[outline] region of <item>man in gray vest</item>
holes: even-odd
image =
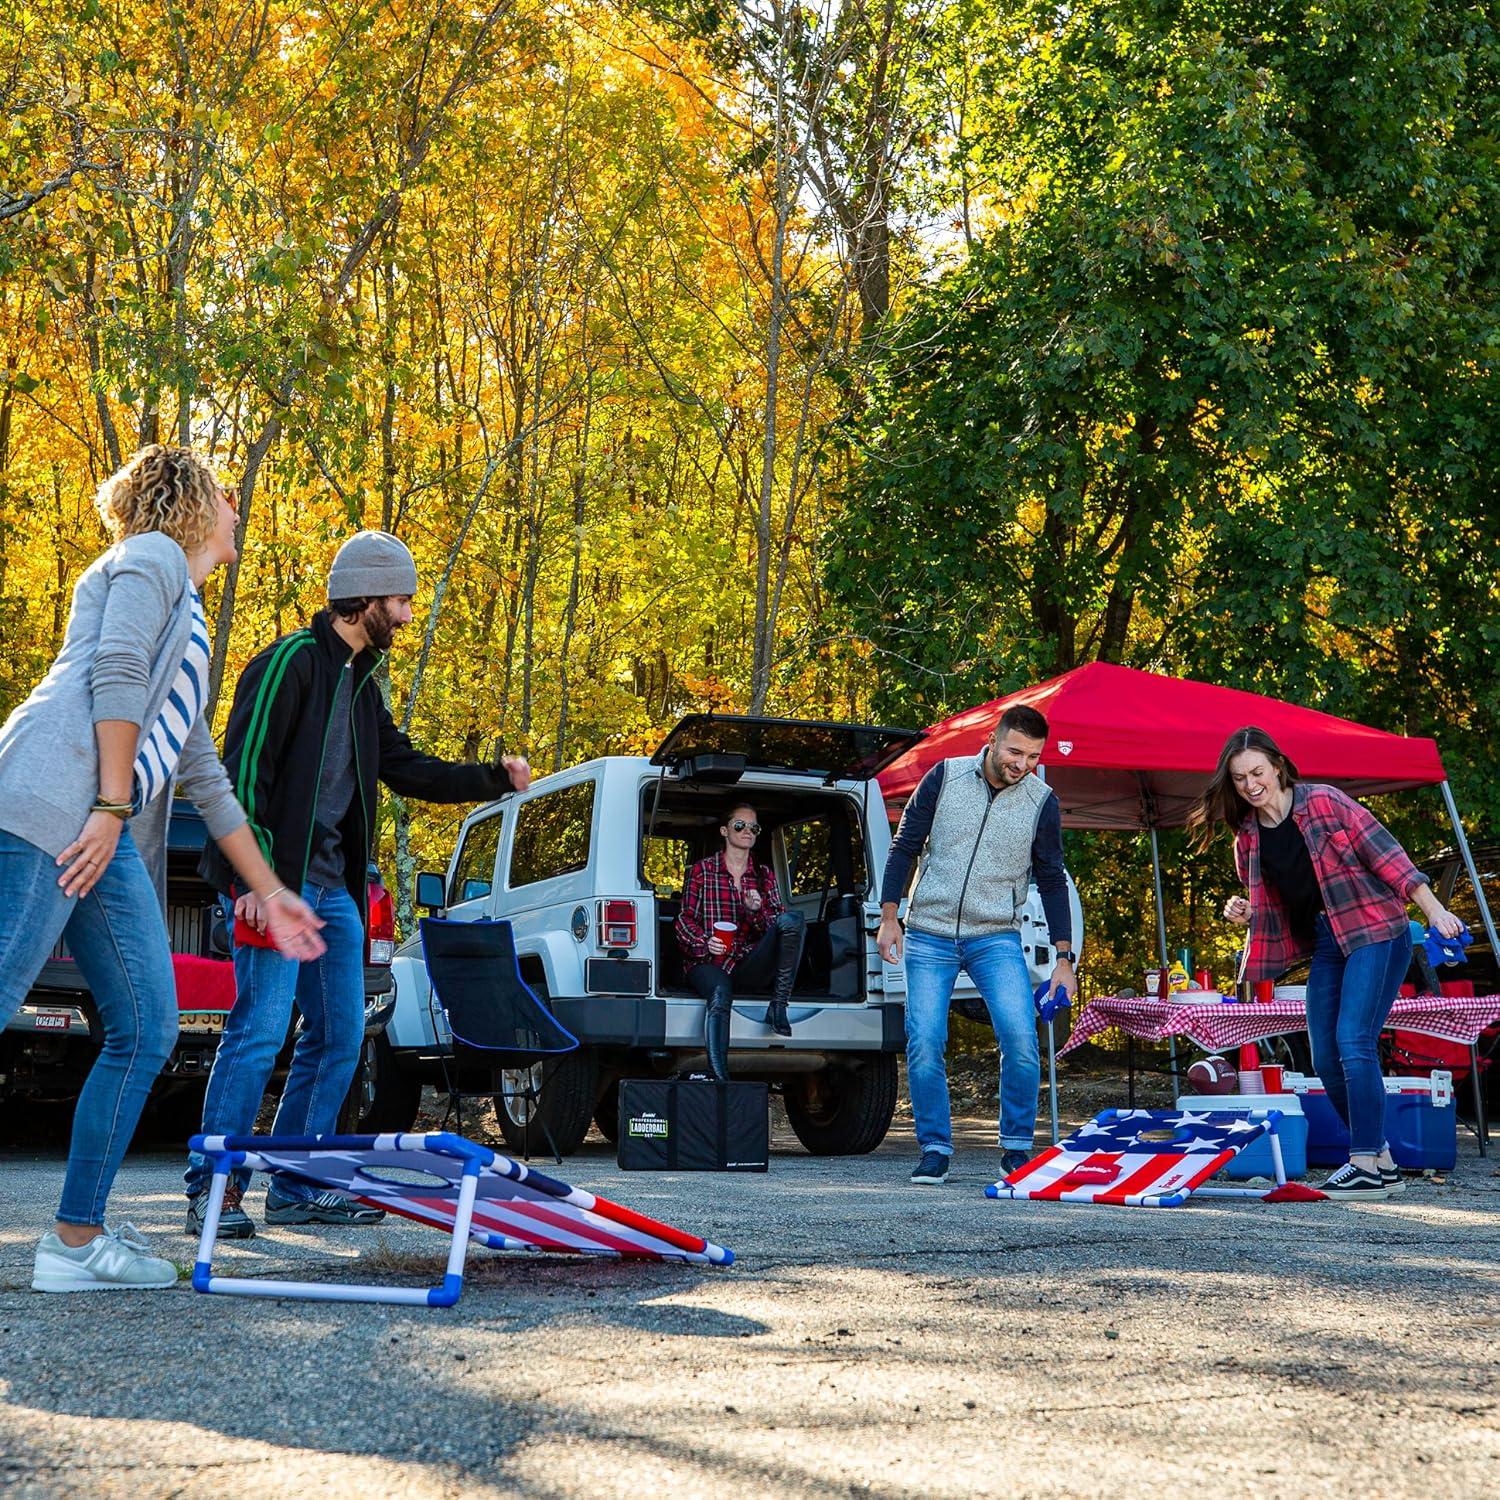
[[[905,953],[907,1061],[911,1099],[921,1159],[910,1180],[921,1185],[945,1182],[953,1150],[945,1055],[951,994],[960,968],[965,969],[986,1003],[1001,1050],[999,1129],[1003,1172],[1010,1173],[1030,1158],[1037,1109],[1040,1063],[1030,976],[1019,939],[1021,918],[1033,879],[1039,890],[1057,958],[1050,983],[1076,994],[1068,887],[1061,842],[1061,814],[1056,796],[1035,773],[1049,731],[1046,719],[1033,708],[1018,706],[1005,710],[979,756],[947,759],[928,770],[904,812],[885,867],[877,944],[884,960],[897,964]],[[916,859],[920,868],[903,935],[896,911]]]

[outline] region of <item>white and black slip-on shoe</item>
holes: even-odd
[[[1380,1172],[1363,1169],[1348,1163],[1334,1171],[1319,1188],[1327,1197],[1348,1200],[1384,1200],[1388,1195],[1388,1190]]]
[[[108,1229],[80,1248],[67,1247],[53,1231],[42,1236],[35,1253],[32,1289],[39,1292],[60,1293],[161,1289],[172,1287],[178,1280],[178,1269],[168,1260],[152,1256],[133,1225],[127,1224]]]

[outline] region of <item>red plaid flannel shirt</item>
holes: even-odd
[[[1408,928],[1407,904],[1416,886],[1428,882],[1387,829],[1362,805],[1335,787],[1321,784],[1297,784],[1291,814],[1305,841],[1334,938],[1346,956],[1358,947],[1396,937]],[[1235,837],[1236,869],[1248,889],[1251,906],[1250,953],[1245,973],[1250,980],[1274,980],[1293,964],[1312,955],[1312,944],[1295,937],[1278,891],[1261,877],[1257,821],[1252,811]]]
[[[675,930],[682,953],[690,964],[715,963],[729,972],[762,937],[772,919],[784,910],[774,870],[751,859],[744,878],[760,892],[763,903],[754,914],[746,909],[739,886],[729,874],[722,851],[691,866]],[[713,924],[718,921],[735,922],[739,928],[731,953],[723,956],[712,955],[707,947]]]

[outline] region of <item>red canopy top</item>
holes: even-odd
[[[1215,768],[1225,741],[1234,730],[1253,724],[1269,733],[1296,765],[1303,779],[1335,784],[1354,795],[1372,795],[1446,780],[1435,740],[1401,736],[1258,694],[1096,662],[946,719],[878,778],[888,803],[903,803],[927,769],[944,758],[978,753],[1004,708],[1024,704],[1038,709],[1049,720],[1049,738],[1041,761],[1045,776],[1060,798],[1064,823],[1069,827],[1126,829],[1179,826]]]

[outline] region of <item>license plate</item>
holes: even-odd
[[[214,1034],[222,1034],[225,1022],[225,1013],[218,1011],[182,1011],[179,1017],[179,1027],[181,1031]]]
[[[65,1031],[70,1029],[72,1017],[68,1011],[39,1011],[34,1014],[34,1030]]]

